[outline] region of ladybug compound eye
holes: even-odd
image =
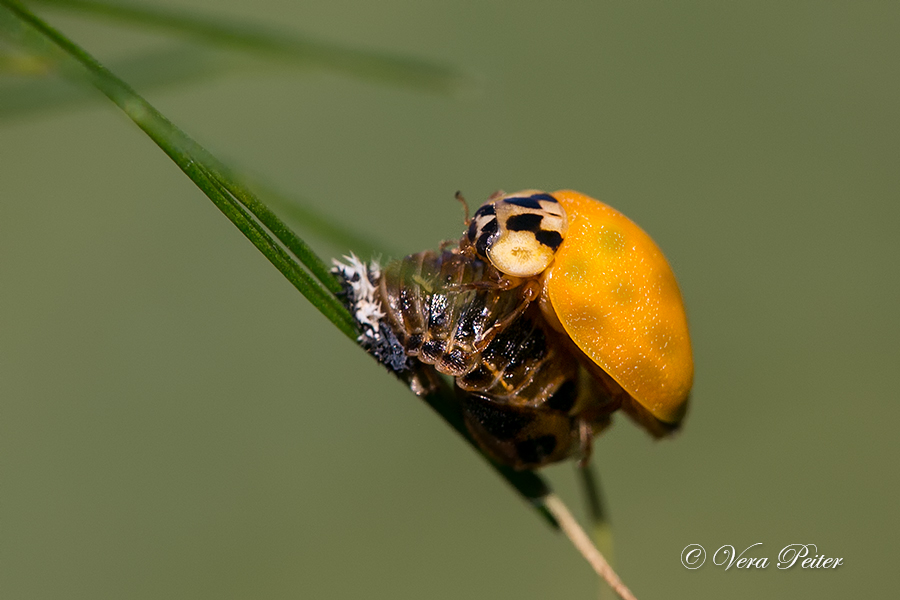
[[[484,205],[477,210],[470,224],[467,234],[468,240],[480,257],[490,262],[493,266],[506,275],[517,277],[532,277],[540,274],[550,265],[558,248],[564,239],[568,226],[565,210],[552,195],[534,191],[526,191],[504,196]]]

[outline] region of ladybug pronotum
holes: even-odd
[[[684,416],[693,377],[692,355],[683,302],[671,268],[652,239],[624,215],[602,203],[577,192],[528,190],[512,194],[495,193],[471,218],[456,249],[422,252],[388,264],[382,272],[366,272],[365,285],[371,283],[371,307],[355,309],[370,322],[364,328],[374,355],[397,371],[410,366],[451,376],[469,432],[483,450],[494,459],[518,469],[535,468],[578,454],[586,461],[592,438],[610,423],[610,415],[620,408],[656,438],[675,430]]]

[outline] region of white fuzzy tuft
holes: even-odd
[[[359,339],[364,342],[377,337],[381,320],[385,315],[375,297],[376,287],[373,282],[378,280],[380,276],[380,266],[374,261],[368,266],[352,253],[344,258],[345,262],[333,259],[335,270],[339,273],[350,288],[350,302],[354,312],[354,316],[363,329]]]

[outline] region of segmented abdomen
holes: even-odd
[[[427,364],[434,365],[439,372],[455,377],[465,375],[477,366],[482,351],[502,328],[522,311],[520,292],[516,290],[501,290],[485,281],[486,266],[482,261],[451,252],[424,251],[389,264],[383,270],[378,292],[389,324],[408,354]]]
[[[457,387],[469,392],[482,392],[498,401],[526,406],[538,407],[543,405],[568,382],[572,392],[564,394],[567,398],[555,397],[556,405],[548,407],[567,413],[574,403],[575,393],[574,383],[577,376],[578,363],[560,341],[558,335],[549,329],[534,305],[494,336],[481,353],[474,369],[456,379]]]
[[[577,359],[560,335],[547,324],[536,304],[529,304],[522,287],[504,290],[486,272],[489,268],[478,258],[452,251],[424,251],[387,265],[382,271],[377,294],[386,315],[385,320],[408,355],[444,374],[454,377],[467,427],[481,447],[498,461],[520,468],[532,468],[563,459],[579,448],[582,402],[579,398],[579,368]]]
[[[537,306],[530,306],[522,297],[521,287],[505,291],[485,279],[486,264],[479,259],[449,251],[442,252],[424,251],[387,265],[383,270],[378,292],[387,321],[408,355],[434,367],[441,373],[455,377],[457,386],[465,391],[483,393],[498,401],[533,406],[541,406],[565,383],[577,377],[577,361],[541,316]],[[570,408],[562,404],[559,408],[565,412]]]

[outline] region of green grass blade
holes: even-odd
[[[336,71],[349,75],[385,83],[444,93],[458,91],[466,79],[460,72],[450,67],[413,58],[386,53],[350,48],[255,25],[168,9],[131,4],[123,4],[93,0],[34,0],[46,5],[126,22],[145,28],[151,27],[168,32],[185,35],[209,44],[264,54],[270,57]]]
[[[226,169],[198,144],[170,122],[128,86],[79,47],[39,19],[17,2],[2,0],[0,4],[6,7],[11,13],[43,35],[81,65],[87,78],[126,113],[182,170],[290,281],[302,294],[346,335],[355,341],[356,335],[355,322],[349,312],[328,290],[339,291],[340,285],[320,259],[295,235],[288,236],[282,241],[310,271],[317,281],[292,260],[270,236],[236,204],[239,200],[276,236],[283,235],[287,228],[248,191],[243,189],[228,178]]]
[[[393,249],[372,239],[364,234],[336,221],[331,217],[310,208],[305,200],[281,192],[269,185],[247,175],[232,171],[241,182],[251,189],[257,190],[260,197],[265,199],[287,218],[295,220],[321,239],[328,241],[339,247],[351,250],[361,257],[372,257],[390,253]]]
[[[231,178],[246,188],[255,190],[283,214],[304,226],[307,231],[339,247],[351,250],[360,256],[371,257],[385,252],[385,248],[365,235],[305,205],[303,200],[277,191],[274,186],[261,183],[259,178],[253,178],[230,166],[221,165]],[[52,109],[61,109],[103,98],[93,87],[85,87],[80,80],[75,82],[62,78],[29,77],[15,84],[0,82],[0,120],[10,120]],[[135,82],[143,89],[164,87],[185,80],[194,80],[198,77],[210,76],[229,67],[212,55],[187,48],[179,48],[143,55],[119,63],[115,71],[132,75],[128,79]],[[21,58],[15,71],[32,73],[45,72],[54,68],[50,62],[33,55],[13,55]]]
[[[110,68],[138,88],[144,90],[158,89],[214,76],[229,69],[223,60],[212,53],[188,47],[179,47],[150,52],[113,63]],[[54,109],[63,109],[95,101],[100,97],[94,89],[56,77],[31,77],[16,83],[0,83],[0,120],[9,120]],[[15,72],[21,74],[46,75],[55,74],[55,65],[34,55],[19,54],[19,60],[11,65],[19,68]]]
[[[228,170],[229,177],[219,177],[225,189],[252,212],[306,267],[310,269],[314,276],[332,292],[336,294],[342,291],[340,283],[330,272],[330,267],[298,236],[279,219],[269,208],[244,187],[236,182]]]
[[[161,145],[163,149],[241,231],[304,296],[348,337],[355,341],[357,336],[356,324],[351,314],[333,295],[341,289],[338,281],[329,273],[322,260],[310,250],[302,240],[292,233],[286,244],[281,238],[287,228],[267,209],[261,210],[262,205],[252,194],[227,180],[216,170],[191,159],[181,162],[183,157],[174,155]],[[282,248],[250,214],[257,218],[284,243],[304,265],[314,267],[311,271],[317,275],[318,282],[295,261]],[[259,213],[266,218],[260,219]]]
[[[345,307],[315,281],[269,236],[259,223],[249,216],[239,202],[233,201],[234,195],[216,174],[195,163],[187,166],[186,174],[205,191],[210,198],[226,215],[301,293],[346,335],[355,342],[357,334],[355,322]]]
[[[29,54],[18,51],[10,51],[4,50],[0,52],[0,75],[23,75],[28,76],[43,75],[48,72],[48,66],[46,61],[40,60]]]
[[[23,76],[0,83],[0,120],[15,118],[45,110],[70,106],[100,98],[93,86],[86,86],[83,72],[67,73],[72,68],[66,64],[70,59],[7,13],[0,11],[0,41],[7,39],[14,44],[7,53],[0,52],[0,69],[6,66],[9,73]],[[148,53],[119,62],[114,72],[123,73],[131,83],[142,89],[151,89],[212,76],[232,68],[246,66],[246,62],[228,60],[214,52],[182,47]],[[216,169],[247,189],[256,190],[284,214],[303,226],[310,233],[339,247],[352,250],[361,256],[371,257],[383,253],[385,248],[360,232],[305,205],[301,199],[278,192],[274,187],[225,164],[206,153],[207,160],[216,165]],[[35,77],[38,75],[65,75],[61,78]],[[319,271],[324,275],[326,269],[319,263]],[[276,228],[283,230],[282,226],[275,224]]]

